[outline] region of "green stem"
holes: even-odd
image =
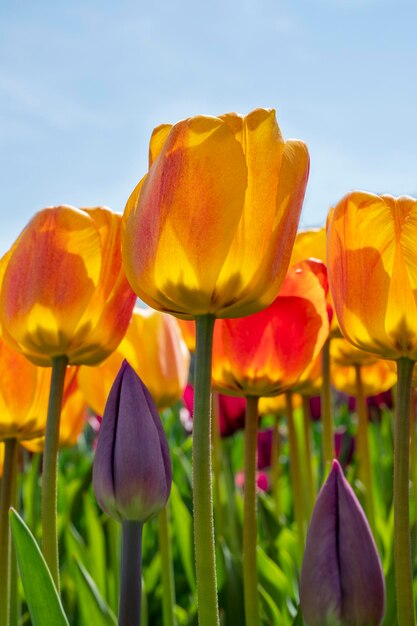
[[[292,392],[286,392],[287,417],[288,423],[289,456],[290,458],[290,473],[292,486],[292,490],[294,497],[294,514],[298,530],[300,554],[301,558],[303,557],[305,538],[304,521],[304,503],[302,479],[298,445],[293,411],[292,396]]]
[[[11,541],[9,519],[9,509],[13,504],[15,499],[17,476],[17,466],[18,444],[16,438],[4,440],[5,452],[3,468],[3,475],[1,484],[0,505],[0,610],[0,625],[8,625],[10,616],[11,564],[12,555],[11,548]]]
[[[313,469],[312,449],[311,438],[311,417],[309,397],[307,396],[302,396],[303,408],[303,430],[305,446],[306,462],[306,485],[307,489],[306,498],[307,505],[306,518],[308,524],[309,522],[314,505],[316,494],[315,483]]]
[[[369,448],[368,427],[368,419],[366,402],[361,373],[361,365],[355,365],[356,381],[356,398],[358,421],[357,437],[358,441],[359,467],[359,475],[365,489],[365,506],[368,519],[375,539],[377,538],[376,531],[372,474]]]
[[[143,523],[136,521],[125,521],[122,522],[122,548],[121,571],[121,578],[118,626],[140,626],[141,622],[142,560],[142,535]]]
[[[120,524],[115,519],[108,517],[105,528],[108,539],[110,571],[112,572],[112,580],[109,580],[109,602],[111,607],[115,614],[118,614],[118,607],[120,588],[120,556],[121,552],[120,548],[121,544],[120,529]]]
[[[56,587],[59,593],[59,569],[57,523],[57,482],[59,435],[60,417],[66,368],[68,361],[66,356],[52,358],[52,373],[48,409],[43,464],[42,489],[42,543],[43,553]]]
[[[278,520],[281,512],[280,483],[280,442],[279,426],[280,418],[278,412],[274,417],[271,451],[271,486],[273,498],[275,506],[275,513]]]
[[[259,613],[257,557],[256,486],[258,418],[258,397],[248,396],[245,420],[245,446],[244,457],[245,461],[244,496],[243,550],[244,603],[246,624],[253,626],[260,626]]]
[[[411,385],[414,362],[407,358],[400,358],[397,362],[398,383],[395,422],[394,453],[394,550],[397,608],[398,626],[414,626],[414,612],[410,533],[409,512],[409,427],[411,396]]]
[[[324,472],[326,477],[330,469],[335,455],[334,450],[334,441],[333,424],[331,408],[330,372],[330,344],[331,338],[329,337],[325,343],[322,352],[322,378],[323,380],[321,396],[321,409],[322,431],[322,440],[323,456]]]
[[[176,626],[176,621],[174,613],[175,601],[175,592],[171,543],[169,532],[168,510],[169,504],[168,502],[159,515],[159,524],[158,528],[159,540],[159,545],[161,557],[162,583],[162,590],[163,626]]]
[[[193,489],[194,533],[199,626],[219,626],[217,591],[212,490],[211,445],[211,374],[212,340],[215,318],[209,314],[196,318],[195,396],[193,430]]]
[[[410,479],[412,483],[413,499],[413,522],[417,530],[417,474],[416,435],[415,412],[415,390],[412,389],[410,415]],[[416,541],[417,543],[417,536]]]
[[[212,408],[213,412],[212,419],[212,452],[213,474],[214,482],[215,510],[216,532],[218,537],[224,537],[224,522],[222,500],[222,473],[221,468],[220,445],[219,406],[219,394],[213,391],[212,398]]]

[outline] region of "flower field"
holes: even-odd
[[[0,626],[92,626],[415,626],[417,514],[416,388],[417,334],[417,199],[353,191],[330,208],[326,225],[310,231],[297,230],[309,173],[309,148],[300,140],[284,140],[273,109],[257,109],[246,115],[198,116],[155,128],[149,144],[149,169],[128,197],[123,216],[105,207],[77,208],[66,205],[45,208],[35,215],[0,261]]]

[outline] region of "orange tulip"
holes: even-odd
[[[50,369],[35,366],[22,355],[11,348],[4,340],[0,338],[0,440],[16,438],[24,445],[23,440],[30,440],[25,447],[32,450],[39,449],[36,443],[45,433],[51,373]],[[60,441],[64,446],[71,438],[70,431],[80,431],[81,415],[85,416],[85,403],[83,403],[84,412],[81,411],[81,396],[76,383],[78,367],[69,367],[66,372],[63,405],[63,423],[60,430]],[[78,411],[74,409],[78,402]]]
[[[88,403],[96,413],[102,415],[108,394],[123,360],[126,359],[148,388],[158,408],[163,409],[169,407],[181,398],[188,379],[189,359],[189,352],[183,339],[176,319],[169,315],[148,309],[136,308],[125,336],[116,352],[102,364],[96,367],[82,367],[79,376],[80,384]]]
[[[199,116],[157,128],[151,139],[149,172],[136,187],[129,199],[124,213],[123,258],[128,279],[136,293],[152,307],[186,319],[207,314],[222,318],[244,316],[259,310],[271,303],[283,281],[290,257],[308,176],[309,160],[307,148],[301,141],[283,141],[273,110],[258,109],[243,117],[233,113],[218,117]]]
[[[115,349],[125,333],[135,301],[135,296],[131,290],[122,269],[120,242],[120,216],[105,208],[76,209],[67,205],[43,210],[36,214],[22,232],[3,261],[4,274],[0,300],[0,312],[7,336],[21,352],[35,364],[49,366],[54,357],[66,356],[71,364],[93,364],[103,360]]]
[[[87,406],[82,392],[78,384],[77,377],[79,371],[79,367],[68,367],[66,373],[61,416],[59,434],[59,447],[62,448],[75,446],[83,430],[87,419]],[[45,437],[41,437],[27,441],[22,441],[21,445],[32,452],[43,452]],[[47,408],[45,404],[44,411],[45,416]]]
[[[187,346],[190,352],[195,352],[196,346],[196,333],[195,322],[192,320],[185,320],[177,318],[178,323],[180,327],[182,335]]]
[[[242,319],[217,321],[214,333],[212,382],[216,389],[237,395],[254,396],[262,396],[275,395],[293,387],[303,372],[318,355],[328,335],[329,326],[324,289],[317,276],[306,262],[291,267],[276,300],[263,311]]]
[[[31,363],[22,355],[14,350],[0,337],[0,440],[16,438],[20,440],[36,437],[44,434],[45,428],[50,379],[50,370],[37,367]]]
[[[386,195],[379,196],[369,193],[357,191],[346,195],[336,207],[329,227],[328,246],[329,280],[337,316],[342,332],[355,346],[385,358],[396,360],[402,357],[417,361],[417,304],[416,299],[417,277],[417,258],[415,254],[414,234],[417,221],[417,200],[405,196],[397,198]]]

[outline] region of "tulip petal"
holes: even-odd
[[[71,207],[62,206],[45,210],[35,215],[18,239],[9,258],[3,279],[1,305],[1,314],[4,323],[21,349],[36,361],[45,364],[50,363],[50,355],[55,356],[66,354],[78,323],[92,298],[101,271],[101,244],[99,234],[94,223],[86,213]],[[42,355],[47,347],[49,353],[46,357]]]
[[[407,197],[393,198],[389,196],[379,196],[363,192],[353,192],[340,201],[335,209],[329,230],[328,252],[329,264],[329,277],[337,316],[344,335],[357,346],[386,358],[395,359],[405,355],[413,360],[417,359],[417,262],[414,252],[414,235],[417,224],[417,201]]]
[[[126,216],[124,234],[123,257],[128,278],[136,293],[147,303],[159,302],[159,308],[186,316],[190,310],[196,314],[209,312],[212,308],[211,300],[217,277],[227,255],[243,210],[247,175],[247,167],[242,149],[227,125],[218,118],[200,116],[180,122],[172,127],[161,152],[151,167],[142,187],[136,207]]]
[[[316,501],[309,528],[301,576],[300,596],[304,620],[308,626],[327,626],[335,623],[345,626],[378,626],[383,618],[385,599],[384,578],[377,550],[366,518],[354,493],[344,477],[343,472],[338,462],[334,460],[332,469]]]
[[[248,317],[217,321],[214,332],[213,355],[213,383],[217,389],[231,391],[245,395],[265,396],[280,393],[293,386],[307,366],[316,358],[328,335],[329,328],[324,290],[315,274],[305,265],[295,266],[289,271],[278,296],[269,307]]]
[[[172,472],[168,445],[158,413],[150,395],[145,386],[126,361],[124,361],[110,392],[104,414],[99,436],[93,471],[93,481],[96,497],[102,509],[118,520],[145,521],[161,510],[168,499],[172,480]]]
[[[253,219],[258,220],[263,230],[263,238],[259,237],[257,250],[250,248],[248,255],[248,271],[241,289],[229,279],[228,287],[223,285],[223,291],[227,291],[233,295],[218,315],[224,317],[243,316],[253,311],[253,302],[258,302],[258,309],[267,306],[277,294],[287,271],[297,228],[309,172],[309,155],[305,143],[296,141],[287,141],[284,146],[279,174],[279,181],[273,197],[273,218],[271,222],[272,210],[270,202],[266,203],[267,211],[259,204]],[[261,236],[261,229],[256,230]],[[247,232],[243,226],[247,238]]]
[[[155,128],[151,136],[149,148],[149,168],[154,161],[159,155],[167,138],[172,126],[171,124],[162,124]]]

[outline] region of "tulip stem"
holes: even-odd
[[[224,537],[224,521],[222,501],[222,476],[220,450],[219,414],[219,394],[213,391],[212,398],[212,456],[214,483],[215,520],[217,537]]]
[[[409,424],[411,404],[411,385],[414,362],[407,358],[400,358],[397,362],[397,371],[398,377],[394,445],[394,552],[398,626],[414,626],[414,611],[410,532],[409,509]]]
[[[57,482],[59,437],[60,419],[66,369],[68,361],[66,356],[52,358],[52,373],[48,409],[43,462],[42,489],[42,542],[43,554],[59,593],[59,569],[57,523]]]
[[[0,508],[0,582],[0,624],[8,625],[10,613],[10,591],[12,590],[11,579],[11,562],[14,557],[11,549],[9,517],[9,510],[16,499],[17,471],[17,466],[18,444],[16,438],[4,440],[5,451],[3,471],[3,475],[1,483]]]
[[[161,557],[162,585],[162,592],[163,626],[176,626],[176,621],[174,613],[175,601],[175,591],[172,554],[171,541],[169,533],[169,522],[168,518],[169,512],[169,504],[168,502],[159,515],[159,525],[158,529],[159,537],[159,545]]]
[[[368,421],[366,401],[364,392],[360,364],[355,364],[356,384],[356,398],[358,421],[357,435],[358,441],[359,465],[359,476],[365,488],[365,495],[366,511],[371,529],[375,539],[377,541],[374,504],[372,476],[369,447],[368,430]]]
[[[298,530],[300,554],[302,560],[305,540],[304,521],[304,500],[303,493],[302,476],[300,464],[299,451],[293,411],[292,392],[286,392],[286,403],[287,409],[288,431],[290,469],[290,473],[292,486],[292,490],[294,495],[294,515]]]
[[[275,514],[278,520],[281,512],[280,485],[280,442],[279,424],[280,418],[278,413],[274,414],[274,418],[271,451],[271,478],[272,486],[271,484],[273,498],[275,506]]]
[[[143,522],[124,520],[122,523],[122,548],[121,571],[121,580],[119,606],[119,613],[118,626],[140,626],[141,622],[142,577],[142,538]]]
[[[322,431],[322,441],[323,455],[324,473],[326,477],[331,468],[332,462],[335,456],[334,449],[334,438],[331,405],[330,376],[330,343],[331,339],[329,336],[324,345],[322,351],[322,379],[323,379],[321,395],[321,409]]]
[[[303,409],[303,429],[305,446],[306,462],[306,485],[307,491],[306,495],[308,506],[306,522],[309,522],[314,505],[316,494],[313,470],[311,435],[311,417],[309,397],[302,395]]]
[[[244,596],[245,616],[246,624],[253,626],[260,626],[259,611],[257,557],[256,485],[257,457],[258,415],[258,397],[248,396],[245,420],[245,431],[244,468],[245,472],[244,481],[244,510],[243,533],[243,564]]]
[[[417,467],[416,444],[415,403],[415,391],[413,387],[412,390],[410,416],[410,479],[412,483],[413,495],[413,522],[415,527],[417,528]]]
[[[196,568],[196,574],[199,622],[200,626],[219,626],[217,591],[212,489],[211,438],[211,377],[212,341],[215,318],[210,315],[204,315],[196,318],[195,395],[193,433],[193,491],[194,533]]]

